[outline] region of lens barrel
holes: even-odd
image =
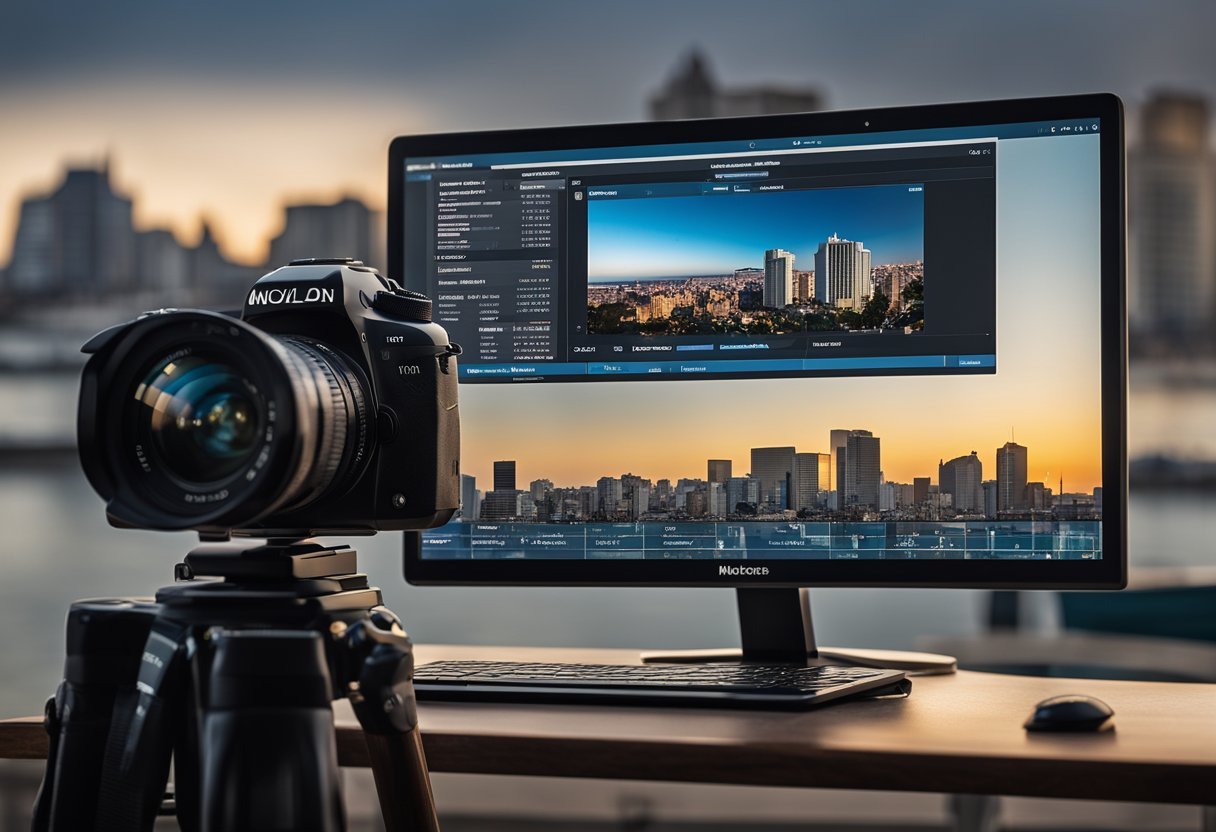
[[[372,423],[368,381],[356,364],[327,345],[300,337],[270,335],[237,319],[203,311],[168,311],[150,315],[96,339],[82,378],[78,433],[82,464],[92,485],[108,502],[107,511],[115,524],[166,530],[198,528],[242,528],[275,511],[300,508],[353,482],[369,454]]]
[[[286,365],[296,387],[313,392],[316,402],[316,442],[311,463],[299,465],[296,478],[289,486],[278,509],[300,508],[318,499],[336,483],[346,481],[346,477],[366,456],[371,426],[370,407],[362,376],[338,354],[323,344],[292,338],[280,339],[292,361]]]

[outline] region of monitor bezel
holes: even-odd
[[[406,158],[469,154],[569,149],[941,128],[1099,117],[1100,123],[1101,382],[1103,499],[1103,558],[1096,560],[775,560],[747,559],[748,566],[768,566],[768,576],[719,577],[720,560],[561,560],[423,559],[420,534],[405,534],[404,575],[414,585],[781,587],[892,587],[1070,589],[1121,589],[1127,585],[1127,454],[1126,201],[1123,103],[1112,93],[736,118],[611,124],[401,136],[390,142],[388,174],[388,272],[404,279],[404,167]]]

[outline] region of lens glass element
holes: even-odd
[[[219,483],[241,470],[255,453],[263,419],[260,397],[248,379],[226,362],[195,355],[175,355],[157,362],[135,390],[134,397],[139,404],[138,419],[144,423],[151,437],[153,460],[188,485],[203,486]]]

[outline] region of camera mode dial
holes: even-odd
[[[397,290],[376,292],[371,303],[372,308],[386,315],[396,318],[428,322],[432,321],[432,301],[424,295],[406,290],[398,289]]]

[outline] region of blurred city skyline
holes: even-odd
[[[145,302],[236,306],[244,289],[264,269],[320,252],[358,257],[387,270],[383,198],[365,197],[357,187],[313,188],[314,197],[265,191],[255,201],[269,204],[268,237],[254,236],[251,249],[234,245],[224,231],[226,212],[200,208],[192,217],[198,232],[184,231],[172,223],[150,221],[142,188],[127,188],[109,153],[89,164],[64,160],[48,186],[22,190],[7,234],[0,220],[0,269],[0,292],[14,302],[58,292],[62,299],[118,299],[116,293],[143,292]],[[1128,301],[1133,355],[1210,355],[1216,348],[1216,155],[1212,147],[1210,98],[1198,92],[1159,90],[1144,102],[1130,102],[1128,122],[1129,262]],[[705,52],[695,49],[684,54],[655,82],[646,101],[651,117],[700,117],[784,112],[791,108],[812,109],[829,100],[823,85],[778,83],[742,84],[722,78]],[[13,254],[24,221],[26,237],[22,262]],[[239,164],[255,167],[262,161],[251,153]],[[6,157],[0,154],[0,180],[2,184]],[[112,246],[108,241],[124,235],[129,239]],[[0,219],[5,204],[0,192]]]

